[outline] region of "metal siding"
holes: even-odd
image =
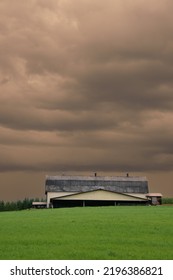
[[[74,192],[78,192],[94,190],[101,188],[105,189],[106,190],[127,193],[148,193],[148,182],[146,181],[138,181],[134,180],[130,181],[126,181],[102,180],[65,180],[67,179],[61,180],[52,180],[48,179],[47,181],[46,179],[46,184],[45,189],[46,187],[46,192]]]
[[[57,197],[57,200],[88,200],[113,201],[143,201],[145,200],[139,197],[135,197],[123,194],[115,193],[107,191],[101,190],[97,190],[95,191],[91,191],[91,192],[75,194],[63,197]]]

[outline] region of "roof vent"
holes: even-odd
[[[95,177],[97,177],[97,173],[95,173]]]
[[[128,174],[127,172],[126,177],[129,177],[129,173]]]

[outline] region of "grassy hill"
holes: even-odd
[[[83,260],[88,259],[93,259],[97,260],[104,259],[132,259],[173,259],[173,253],[172,249],[173,239],[173,207],[169,206],[161,206],[153,207],[137,206],[124,207],[95,207],[77,208],[34,210],[29,210],[9,212],[0,212],[0,259],[17,259],[21,260],[26,259],[79,259]]]

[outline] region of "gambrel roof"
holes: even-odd
[[[45,188],[45,192],[84,192],[101,189],[104,190],[121,193],[139,193],[144,194],[149,192],[148,187],[148,182],[146,178],[147,177],[125,176],[69,176],[64,175],[60,176],[48,176],[46,177]]]

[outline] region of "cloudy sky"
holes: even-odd
[[[153,0],[149,1],[141,0],[67,0],[0,0],[0,199],[9,200],[21,199],[27,197],[40,197],[44,195],[44,180],[46,174],[92,174],[96,171],[101,174],[123,175],[127,172],[134,175],[145,175],[149,178],[150,191],[162,192],[164,196],[173,196],[173,78],[173,0]]]

